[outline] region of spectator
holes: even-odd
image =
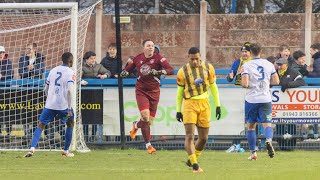
[[[117,69],[118,65],[117,64],[117,54],[116,43],[110,43],[108,47],[108,51],[107,52],[106,57],[104,57],[100,63],[105,68],[111,72],[111,74],[110,78],[118,78],[118,74]]]
[[[273,56],[268,56],[270,57],[265,58],[274,65],[275,69],[278,69],[276,62],[275,64],[276,58]]]
[[[320,77],[320,51],[319,53],[320,47],[320,43],[314,43],[316,44],[312,44],[310,48],[310,53],[312,57],[314,60],[313,64],[308,70],[309,72],[307,76],[310,77]]]
[[[27,44],[26,50],[26,54],[21,56],[19,60],[19,72],[20,78],[42,78],[45,68],[45,63],[44,65],[45,58],[42,54],[37,52],[37,44],[35,43],[30,43],[32,44]]]
[[[227,76],[227,80],[230,82],[232,82],[234,79],[235,77],[235,85],[241,85],[241,76],[240,71],[243,64],[251,60],[250,45],[249,41],[248,43],[247,41],[241,48],[241,55],[240,59],[235,59],[231,67],[230,72]]]
[[[275,61],[278,66],[278,68],[277,72],[279,76],[280,79],[281,91],[284,92],[289,88],[294,88],[305,85],[305,83],[303,79],[301,74],[297,71],[291,68],[288,68],[288,63],[287,59],[281,58]]]
[[[300,72],[300,73],[303,77],[308,75],[307,65],[305,63],[305,56],[307,56],[303,52],[299,50],[300,51],[296,51],[293,53],[293,57],[295,61],[294,62],[291,67],[291,68],[296,70],[296,71]]]
[[[160,46],[159,45],[155,45],[155,48],[154,53],[160,53]]]
[[[138,74],[137,69],[135,69],[131,72],[130,73],[127,77],[130,78],[137,78],[138,76]],[[134,56],[129,56],[126,63],[125,67],[126,67],[134,62],[133,61]]]
[[[0,79],[1,81],[5,81],[13,78],[13,68],[11,60],[8,59],[8,54],[3,46],[0,46]]]
[[[85,53],[83,58],[84,62],[82,70],[82,78],[97,78],[102,79],[109,78],[111,75],[110,71],[105,68],[100,64],[97,64],[96,61],[96,55],[94,52],[90,51],[89,51]]]
[[[283,58],[287,60],[288,62],[288,67],[291,67],[292,63],[293,65],[294,60],[292,56],[289,54],[291,54],[289,45],[283,44],[281,45],[280,45],[279,49],[279,53],[276,57],[276,59]]]

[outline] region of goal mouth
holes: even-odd
[[[65,52],[70,52],[76,57],[73,65],[73,69],[76,73],[76,80],[72,105],[74,110],[76,123],[74,127],[72,144],[69,149],[81,152],[90,152],[83,138],[82,123],[80,108],[81,100],[80,82],[82,69],[82,59],[87,29],[91,15],[95,7],[100,1],[99,1],[89,7],[78,11],[78,3],[3,3],[0,7],[0,69],[1,67],[0,83],[0,150],[13,150],[17,151],[29,149],[34,130],[37,126],[39,117],[45,105],[46,98],[44,90],[44,84],[50,70],[53,68],[62,64],[61,55]],[[59,121],[59,119],[56,119],[47,125],[42,133],[37,149],[40,150],[51,151],[62,150],[64,145],[66,125]]]

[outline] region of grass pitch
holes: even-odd
[[[227,179],[238,180],[243,179],[247,180],[254,179],[287,179],[291,180],[298,179],[320,179],[320,152],[308,151],[276,152],[275,158],[271,159],[268,157],[266,152],[258,152],[258,161],[252,161],[246,160],[250,153],[226,153],[223,151],[205,151],[199,160],[199,165],[205,172],[202,174],[193,174],[190,168],[185,165],[187,157],[185,151],[181,150],[159,150],[153,155],[149,155],[145,150],[138,150],[131,149],[127,150],[93,150],[89,153],[76,153],[74,158],[69,158],[61,157],[59,152],[36,152],[35,156],[30,158],[23,158],[24,152],[1,152],[0,179],[5,180],[13,179],[17,180],[22,179],[28,179],[32,180],[39,179],[45,180],[54,179],[62,180],[63,179],[76,180],[80,179],[91,180],[99,180],[97,179],[110,180],[116,179],[125,180],[130,180],[137,179],[141,180],[148,179],[152,180],[157,179],[172,179],[176,180],[193,179],[216,179],[220,180]]]

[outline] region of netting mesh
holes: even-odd
[[[30,148],[31,139],[37,124],[39,116],[45,104],[44,81],[50,70],[55,67],[61,64],[61,55],[65,52],[71,52],[71,8],[49,9],[25,8],[27,9],[2,10],[0,5],[0,69],[1,73],[0,92],[0,123],[1,127],[0,140],[0,149],[25,149]],[[87,28],[90,17],[96,4],[89,7],[78,12],[77,41],[77,59],[75,69],[77,77],[76,86],[76,98],[75,117],[76,121],[74,141],[76,150],[81,151],[85,151],[89,150],[84,142],[81,119],[80,105],[81,101],[80,82],[81,77],[82,58]],[[66,126],[57,119],[45,127],[38,145],[38,149],[45,149],[56,150],[63,149],[64,137]]]

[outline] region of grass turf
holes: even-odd
[[[0,179],[31,179],[29,180],[41,179],[45,180],[52,179],[67,179],[72,180],[85,179],[89,180],[104,179],[110,180],[115,179],[127,180],[140,179],[172,179],[176,180],[183,179],[234,179],[238,180],[243,179],[247,180],[254,179],[288,179],[292,180],[297,179],[320,179],[319,171],[320,165],[320,152],[310,151],[277,152],[275,158],[271,159],[268,157],[266,152],[258,152],[258,161],[248,161],[249,153],[226,153],[222,151],[205,151],[199,160],[199,165],[205,172],[202,174],[193,174],[190,168],[185,165],[187,156],[185,152],[181,150],[167,151],[169,150],[159,150],[153,155],[149,155],[146,151],[142,150],[128,149],[130,150],[93,150],[89,153],[76,153],[74,158],[69,158],[61,157],[59,152],[36,152],[35,156],[30,158],[23,158],[24,152],[1,152]]]

